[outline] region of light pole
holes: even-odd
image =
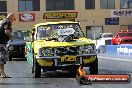
[[[96,46],[97,44],[97,40],[95,34],[95,21],[93,19],[93,23],[92,34],[95,41]]]
[[[93,19],[93,23],[92,34],[94,39],[96,39],[95,36],[95,31],[94,33],[95,29],[95,24]]]

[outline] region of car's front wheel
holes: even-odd
[[[41,78],[41,67],[36,59],[35,60],[35,64],[34,68],[35,66],[35,70],[34,77],[37,78]]]
[[[74,77],[75,75],[76,77],[77,72],[77,68],[78,70],[79,66],[71,66],[69,70],[70,75]]]
[[[13,56],[9,55],[9,61],[12,61],[12,57]]]

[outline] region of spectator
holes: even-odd
[[[6,64],[8,57],[7,59],[7,54],[6,45],[8,41],[12,38],[11,31],[12,33],[12,27],[11,29],[12,23],[13,22],[17,19],[15,19],[15,15],[12,13],[10,13],[7,17],[0,22],[0,78],[2,78],[9,77],[9,76],[5,74],[4,69],[4,64]]]

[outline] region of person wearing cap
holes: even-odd
[[[15,20],[15,15],[13,13],[9,13],[11,14],[7,14],[9,15],[4,19],[1,21],[0,22],[0,78],[10,77],[6,75],[4,71],[4,64],[6,64],[7,60],[8,60],[6,46],[7,42],[12,38],[12,27],[11,29],[12,24],[16,19]]]

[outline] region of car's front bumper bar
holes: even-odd
[[[56,59],[60,59],[62,57],[60,56],[36,56],[36,59],[49,60]],[[84,57],[93,56],[97,56],[96,52],[95,54],[87,54],[79,55],[75,55],[73,56],[80,57]],[[71,56],[69,55],[64,55],[67,56]]]
[[[67,66],[67,65],[73,65],[74,64],[74,65],[83,64],[83,59],[91,59],[89,57],[91,57],[91,56],[97,56],[96,52],[95,54],[83,54],[83,55],[74,55],[74,56],[76,56],[77,59],[76,60],[75,62],[71,62],[71,63],[70,62],[64,63],[60,61],[61,60],[61,56],[53,56],[53,57],[41,57],[41,56],[36,56],[35,58],[36,58],[37,60],[47,60],[47,61],[53,61],[54,60],[54,64],[55,66],[63,66],[63,65],[66,65]],[[65,55],[65,56],[70,56],[70,55]],[[72,55],[73,56],[73,55]]]

